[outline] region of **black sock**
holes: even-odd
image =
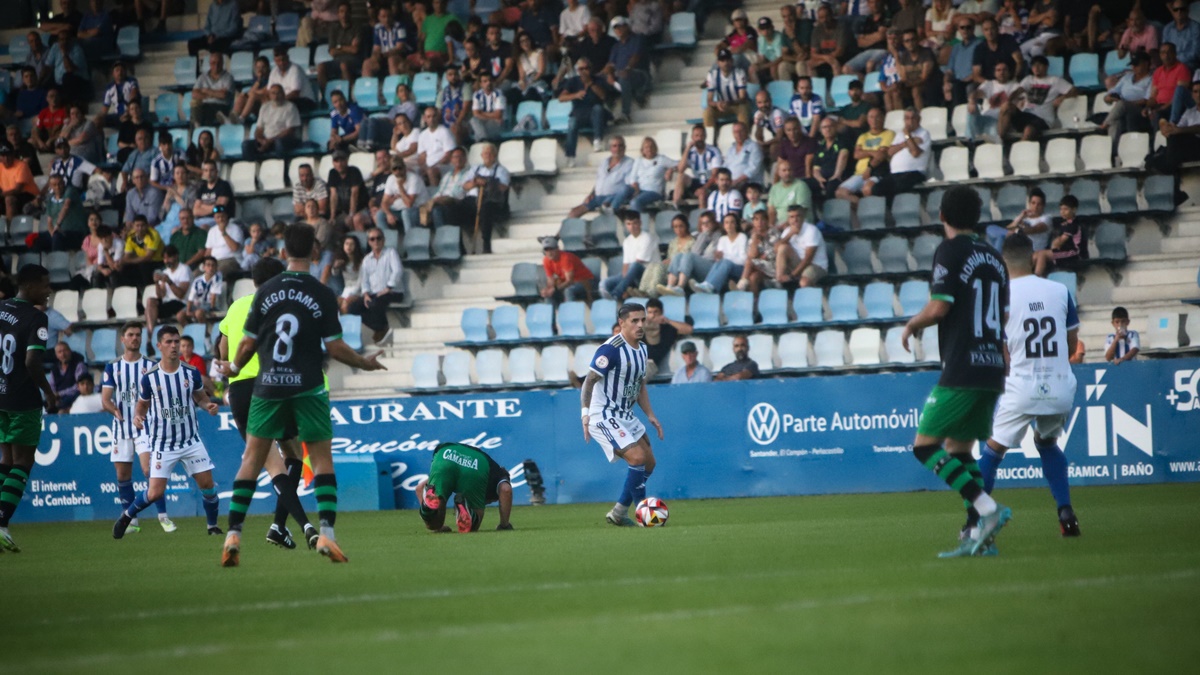
[[[233,493],[231,497],[228,525],[229,532],[240,532],[255,491],[256,481],[252,480],[234,480],[233,485]]]
[[[318,474],[314,477],[314,493],[317,499],[319,520],[322,527],[333,527],[336,521],[337,511],[337,489],[336,476],[332,473]]]
[[[297,489],[302,476],[303,468],[303,463],[299,460],[289,458],[285,462],[287,469],[287,473],[279,475],[272,479],[277,496],[277,504],[275,514],[275,525],[282,530],[289,514],[303,528],[309,525],[309,520],[297,494]]]
[[[24,493],[32,466],[13,466],[8,469],[6,477],[0,487],[0,527],[7,527],[12,516],[19,504]]]

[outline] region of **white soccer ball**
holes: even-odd
[[[641,527],[656,527],[663,526],[667,523],[669,515],[667,504],[663,501],[654,497],[648,497],[640,502],[636,507],[635,511],[636,521]]]

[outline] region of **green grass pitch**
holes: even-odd
[[[265,544],[266,517],[248,520],[240,569],[218,567],[220,538],[206,536],[199,519],[182,519],[177,534],[163,534],[150,515],[144,532],[113,542],[108,523],[22,525],[18,515],[12,531],[25,551],[0,555],[0,641],[4,673],[438,672],[589,673],[1195,673],[1200,639],[1200,484],[1076,489],[1074,499],[1084,534],[1079,540],[1061,540],[1047,490],[1005,490],[1002,499],[1014,508],[1015,519],[1000,537],[1000,558],[939,561],[934,553],[952,546],[961,518],[958,499],[949,492],[671,502],[670,524],[657,530],[605,526],[603,504],[516,508],[513,532],[497,533],[491,510],[479,535],[428,534],[414,512],[342,513],[337,532],[351,562],[337,567],[307,550],[283,551]]]

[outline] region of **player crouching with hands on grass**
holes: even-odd
[[[512,506],[512,491],[509,472],[480,449],[460,443],[442,443],[435,450],[428,477],[417,485],[416,493],[420,504],[420,514],[428,530],[436,532],[450,532],[450,528],[444,524],[449,496],[454,493],[457,530],[462,533],[479,531],[486,503],[498,502],[500,522],[496,530],[513,530],[509,520]]]

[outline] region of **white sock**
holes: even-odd
[[[613,514],[617,516],[625,516],[628,510],[628,506],[616,503],[612,510]]]
[[[985,492],[979,495],[971,504],[981,516],[991,516],[997,509],[997,505],[993,498]]]
[[[321,525],[319,531],[319,535],[327,538],[331,540],[336,540],[333,527],[329,526]]]
[[[164,513],[160,513],[159,515],[158,513],[158,520],[161,522],[167,521],[169,518],[168,519],[168,514]]]

